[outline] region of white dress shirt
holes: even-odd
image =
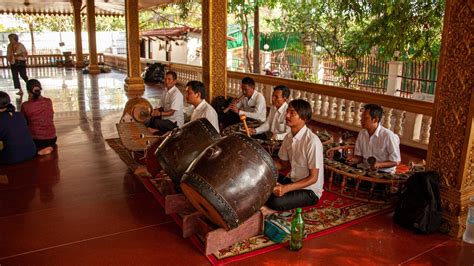
[[[246,115],[246,117],[254,119],[259,121],[264,122],[266,118],[266,102],[264,96],[259,92],[255,90],[254,91],[254,92],[250,98],[245,97],[237,104],[237,108],[240,109],[239,114],[240,115]]]
[[[388,129],[379,124],[376,130],[372,136],[369,136],[368,132],[364,129],[359,132],[356,142],[354,153],[355,155],[362,156],[365,164],[369,157],[374,156],[377,162],[390,161],[399,162],[401,161],[400,148],[399,149],[400,141],[399,136]],[[379,169],[380,171],[394,173],[397,167],[391,167],[389,168],[383,168]]]
[[[289,131],[290,133],[290,128],[286,124],[286,111],[288,107],[287,101],[282,104],[278,109],[274,106],[271,107],[269,114],[267,118],[264,123],[255,129],[257,135],[258,134],[263,133],[269,131],[275,134],[277,140],[283,140]]]
[[[206,118],[219,133],[219,131],[218,117],[217,113],[211,105],[206,102],[207,101],[203,99],[200,104],[196,106],[196,107],[193,111],[191,116],[190,121],[193,121],[200,118]]]
[[[166,91],[163,103],[163,107],[164,111],[174,110],[175,111],[173,115],[167,116],[162,115],[162,119],[166,120],[167,119],[173,122],[176,122],[178,127],[181,127],[184,123],[184,115],[183,111],[184,99],[182,94],[176,86],[173,86],[172,88]]]
[[[317,169],[319,170],[317,182],[303,189],[312,190],[320,199],[323,191],[324,179],[323,146],[319,138],[311,130],[304,126],[294,137],[291,132],[286,135],[284,139],[278,154],[280,159],[291,162],[291,171],[289,177],[294,183],[309,176],[309,169]]]

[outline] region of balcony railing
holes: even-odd
[[[76,61],[76,54],[72,54],[67,56],[60,54],[43,54],[39,55],[29,55],[27,58],[27,65],[30,67],[37,67],[62,66],[66,62],[70,60]],[[0,68],[5,68],[9,67],[8,61],[6,56],[0,56]],[[104,61],[104,54],[98,52],[98,63],[103,65]],[[85,62],[89,60],[89,55],[84,53],[83,57]]]
[[[283,84],[291,89],[290,100],[299,98],[307,100],[312,104],[313,112],[313,117],[316,121],[359,132],[361,128],[361,109],[365,103],[376,103],[384,107],[385,115],[382,124],[400,136],[402,144],[416,148],[427,149],[429,139],[433,107],[433,103],[363,91],[281,78],[256,74],[228,71],[228,81],[227,92],[229,96],[241,96],[240,82],[243,77],[250,76],[256,81],[256,89],[265,95],[267,105],[271,103],[272,87]],[[145,69],[147,63],[159,62],[165,64],[169,68],[177,72],[179,81],[185,83],[191,80],[202,80],[202,68],[189,65],[163,62],[147,59],[141,59],[141,70]],[[100,54],[100,62],[123,70],[127,68],[126,56]],[[36,56],[31,56],[30,66],[41,64],[49,65],[38,59],[32,59]],[[43,60],[47,62],[57,57],[46,55],[48,59]],[[5,62],[4,57],[0,57]]]

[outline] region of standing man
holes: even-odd
[[[374,104],[365,104],[363,114],[362,112],[361,125],[363,130],[359,132],[357,139],[353,156],[348,158],[347,162],[351,164],[363,163],[370,167],[373,170],[377,170],[382,172],[395,173],[396,167],[401,161],[400,148],[399,149],[400,142],[399,138],[396,134],[382,126],[380,123],[383,116],[383,110],[381,106]],[[375,160],[372,165],[368,165],[367,159],[374,156]]]
[[[173,71],[168,71],[165,75],[164,83],[166,90],[163,102],[163,107],[158,109],[153,110],[152,117],[148,120],[144,122],[146,126],[152,129],[151,131],[158,131],[163,134],[171,130],[184,124],[183,101],[183,96],[179,89],[175,86],[177,81],[177,74]]]
[[[264,123],[258,127],[250,129],[250,133],[257,138],[268,140],[268,139],[275,140],[283,140],[287,133],[290,132],[290,127],[286,123],[286,112],[288,107],[287,100],[290,94],[289,88],[283,85],[279,85],[273,89],[272,98],[272,105],[268,116]]]
[[[8,44],[7,51],[7,59],[10,65],[13,80],[15,89],[19,90],[17,94],[22,95],[23,93],[18,75],[20,75],[22,79],[27,83],[28,79],[26,72],[26,62],[28,53],[26,49],[23,44],[19,42],[18,35],[13,33],[8,35],[10,43]]]
[[[193,80],[188,82],[186,86],[186,99],[187,103],[192,104],[194,107],[191,117],[190,121],[196,120],[200,118],[206,118],[213,126],[218,132],[220,132],[219,128],[218,119],[217,113],[211,105],[207,103],[205,99],[206,95],[205,85],[202,82]]]
[[[231,104],[231,110],[239,115],[239,116],[244,115],[248,118],[256,120],[262,122],[264,122],[266,118],[266,102],[264,96],[259,92],[255,90],[255,81],[249,77],[244,77],[241,82],[241,86],[242,92],[244,97],[240,102]]]
[[[278,210],[287,210],[316,204],[323,194],[324,175],[323,150],[322,143],[316,135],[306,126],[306,122],[310,120],[312,115],[312,108],[308,102],[300,99],[290,101],[286,114],[286,123],[291,129],[284,139],[278,155],[280,160],[276,162],[277,169],[281,170],[291,168],[288,176],[279,175],[277,184],[274,188],[272,194],[261,211],[264,216]]]

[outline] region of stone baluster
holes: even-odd
[[[425,144],[428,144],[430,135],[430,131],[431,127],[432,118],[433,117],[424,115],[422,119],[421,132],[420,141]]]
[[[321,99],[321,95],[319,94],[314,94],[313,98],[314,100],[315,105],[314,110],[315,108],[315,114],[319,116],[320,114],[321,116],[321,106],[322,108]]]
[[[328,111],[329,117],[331,120],[335,120],[336,116],[336,111],[334,107],[336,104],[337,97],[330,97],[329,100]]]
[[[395,122],[393,130],[394,133],[400,136],[404,135],[403,134],[403,119],[405,112],[400,110],[395,110],[394,108],[393,113],[393,114],[395,118]]]
[[[344,121],[344,111],[343,113],[344,106],[346,102],[346,100],[342,98],[337,98],[336,101],[337,103],[336,120],[341,122]]]
[[[391,121],[392,113],[393,109],[391,108],[384,108],[384,112],[383,121],[382,125],[386,128],[389,129],[391,129]]]
[[[360,127],[361,125],[361,116],[362,112],[361,111],[364,105],[364,103],[359,102],[355,102],[354,105],[354,112],[353,121],[353,125]]]
[[[352,122],[353,113],[352,110],[352,106],[354,103],[354,101],[348,100],[346,98],[345,103],[346,103],[345,105],[344,122],[344,123],[349,124],[353,123]]]
[[[322,98],[322,111],[321,115],[324,117],[328,117],[329,103],[330,105],[329,100],[329,96],[323,95]]]

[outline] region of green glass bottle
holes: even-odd
[[[297,208],[296,213],[293,218],[291,222],[291,233],[290,246],[290,250],[295,251],[297,251],[301,249],[304,235],[304,222],[302,214],[302,210],[301,208]]]

